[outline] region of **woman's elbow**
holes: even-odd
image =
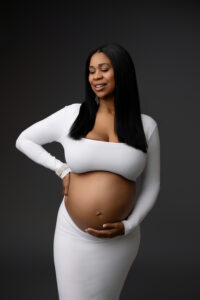
[[[15,146],[19,151],[20,149],[21,139],[19,136],[15,142]]]
[[[159,180],[157,180],[155,188],[156,188],[157,194],[158,195],[160,191],[161,186],[160,182],[160,178]]]
[[[151,189],[156,197],[157,197],[158,193],[159,195],[160,189],[160,185],[161,187],[160,183],[160,179],[154,179],[154,180],[151,184]]]
[[[17,138],[15,142],[15,146],[17,149],[21,151],[24,139],[22,132]]]

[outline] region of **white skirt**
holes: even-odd
[[[99,238],[81,230],[74,222],[67,211],[63,197],[62,201],[59,208],[57,218],[54,236],[53,248],[54,262],[58,290],[59,300],[118,300],[127,276],[132,264],[136,257],[139,249],[141,233],[139,224],[135,230],[126,236],[120,235],[113,238]]]

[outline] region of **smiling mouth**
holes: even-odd
[[[95,85],[94,87],[96,91],[99,91],[104,89],[106,85],[107,84],[102,84],[104,85]]]

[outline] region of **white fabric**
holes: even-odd
[[[64,196],[58,211],[54,239],[53,247],[54,251],[54,261],[59,298],[59,300],[119,300],[120,295],[129,271],[137,255],[140,245],[141,235],[140,226],[137,226],[136,229],[127,236],[121,235],[111,238],[99,238],[91,235],[81,230],[72,220],[65,206]]]
[[[136,200],[135,206],[133,210],[126,220],[122,221],[125,227],[125,234],[127,234],[131,231],[133,231],[136,226],[140,224],[150,211],[154,205],[157,199],[160,189],[160,141],[159,136],[158,127],[156,126],[149,140],[148,145],[148,153],[146,165],[144,170],[141,176],[142,180],[142,188],[140,193]]]
[[[149,146],[147,154],[124,143],[118,143],[94,140],[83,138],[79,140],[75,140],[69,137],[68,133],[73,122],[78,115],[81,103],[75,103],[66,106],[42,120],[35,123],[23,131],[16,140],[16,147],[31,159],[41,165],[55,171],[65,163],[57,159],[42,147],[43,144],[54,142],[59,142],[63,146],[65,154],[65,158],[69,168],[62,176],[63,178],[70,170],[75,173],[82,173],[97,170],[102,170],[116,173],[130,180],[136,181],[137,177],[142,174],[143,180],[143,187],[141,193],[138,198],[134,209],[127,219],[123,221],[125,229],[125,235],[134,230],[137,225],[139,225],[154,205],[158,195],[160,187],[160,145],[158,127],[156,121],[151,117],[145,114],[141,114],[142,121],[145,134]]]

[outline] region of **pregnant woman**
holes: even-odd
[[[85,98],[83,103],[74,103],[66,106],[32,125],[23,131],[16,140],[16,147],[35,162],[54,171],[62,179],[63,197],[58,212],[53,245],[54,261],[58,290],[60,300],[118,300],[125,281],[138,252],[141,239],[140,224],[155,204],[160,188],[160,142],[157,122],[151,117],[141,113],[137,83],[134,65],[130,56],[124,48],[116,43],[102,45],[91,52],[86,60],[85,81]],[[62,162],[45,150],[42,145],[53,142],[58,142],[63,146],[66,161]],[[140,175],[142,180],[142,189],[136,200],[136,180]]]

